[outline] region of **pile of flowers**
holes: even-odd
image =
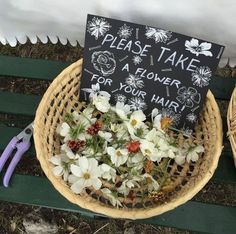
[[[95,93],[90,93],[90,104],[84,105],[82,109],[67,114],[63,123],[58,127],[57,131],[61,139],[61,143],[60,154],[54,155],[49,159],[53,166],[53,171],[54,175],[61,177],[67,182],[73,192],[77,194],[81,194],[85,193],[87,189],[94,191],[101,195],[114,206],[124,206],[123,202],[126,198],[131,200],[149,198],[155,197],[170,180],[168,173],[168,166],[171,161],[179,165],[193,161],[197,161],[200,155],[204,150],[203,146],[187,140],[183,141],[179,141],[179,133],[175,134],[168,129],[171,125],[171,119],[162,116],[157,109],[153,109],[151,116],[151,120],[147,122],[147,118],[141,110],[131,111],[129,106],[119,101],[114,107],[109,103],[110,95],[106,92],[100,91]]]

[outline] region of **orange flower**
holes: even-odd
[[[126,147],[130,153],[137,153],[140,149],[140,142],[138,141],[131,141],[127,143]]]
[[[160,122],[161,122],[161,129],[166,129],[171,126],[171,125],[173,121],[172,119],[168,117],[163,117],[165,118],[162,118]]]
[[[150,173],[152,171],[153,167],[153,162],[150,160],[148,160],[144,168],[146,173]]]

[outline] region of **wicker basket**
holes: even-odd
[[[77,195],[73,193],[68,185],[64,182],[62,178],[55,177],[52,172],[53,165],[48,160],[52,155],[59,152],[60,145],[59,138],[56,133],[56,128],[63,120],[65,114],[79,107],[78,96],[80,85],[80,80],[82,68],[82,61],[81,59],[64,70],[53,82],[43,97],[37,111],[34,126],[34,137],[37,157],[45,174],[59,192],[70,201],[78,205],[83,208],[88,209],[94,212],[117,218],[139,219],[154,216],[170,210],[188,201],[198,192],[202,189],[212,176],[217,166],[222,149],[222,123],[219,110],[214,98],[213,94],[209,91],[207,95],[206,102],[203,109],[198,126],[196,126],[196,136],[204,141],[205,152],[196,163],[187,163],[182,166],[178,166],[173,162],[168,170],[171,175],[172,181],[172,189],[166,188],[162,196],[156,203],[148,204],[144,207],[131,206],[127,206],[123,208],[115,208],[103,201],[105,199],[98,199],[98,194],[89,192],[84,195]]]
[[[228,129],[228,133],[232,149],[233,153],[235,166],[236,166],[236,88],[235,88],[232,94],[228,109],[227,118]]]

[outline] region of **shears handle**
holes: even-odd
[[[30,141],[25,141],[27,142],[22,142],[18,143],[16,147],[17,149],[16,153],[13,157],[11,163],[10,163],[6,172],[3,179],[3,185],[6,187],[8,187],[9,183],[9,181],[11,177],[16,166],[22,157],[25,152],[30,148]]]
[[[0,172],[1,172],[7,160],[13,151],[16,147],[17,141],[18,143],[18,139],[17,137],[13,137],[6,147],[2,154],[0,158]]]

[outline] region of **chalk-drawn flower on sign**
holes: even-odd
[[[188,137],[190,137],[192,135],[193,131],[193,130],[188,127],[186,127],[182,129],[184,135]]]
[[[147,38],[147,39],[151,39],[150,38],[155,40],[155,43],[162,42],[162,43],[166,43],[172,36],[172,32],[165,30],[155,28],[151,27],[146,26],[148,27],[146,27],[146,32],[145,34]]]
[[[125,95],[121,94],[118,94],[114,95],[114,97],[116,102],[120,102],[125,103],[127,98],[126,97]]]
[[[133,29],[129,26],[128,27],[125,23],[124,25],[120,27],[118,32],[116,33],[118,34],[120,38],[127,39],[132,35],[132,33]]]
[[[114,54],[108,51],[95,51],[92,55],[91,62],[96,70],[100,72],[104,77],[106,77],[114,73],[116,67],[116,63],[115,59]]]
[[[199,54],[203,54],[203,55],[212,57],[213,56],[210,50],[212,46],[212,44],[207,42],[203,42],[200,44],[199,45],[199,40],[194,38],[193,37],[190,41],[186,40],[185,43],[185,47],[187,48],[184,48],[197,56],[201,55]]]
[[[134,55],[132,60],[135,66],[136,65],[137,65],[141,63],[142,62],[142,58],[140,56],[136,55],[135,56]]]
[[[111,25],[103,18],[92,17],[94,18],[92,20],[88,22],[87,26],[87,30],[90,34],[90,35],[95,37],[96,40],[100,37],[104,36],[107,31],[111,28]]]
[[[128,85],[134,88],[143,88],[144,86],[144,82],[141,77],[137,76],[139,75],[134,75],[130,73],[128,77],[127,77],[125,81],[127,85]]]
[[[211,80],[212,73],[209,67],[205,66],[201,66],[197,68],[196,69],[192,74],[192,78],[193,84],[199,87],[203,87],[209,85],[209,81]]]
[[[161,112],[162,119],[163,118],[169,118],[171,120],[171,124],[174,126],[178,124],[180,120],[181,115],[174,112],[172,109],[168,108],[163,108]]]
[[[186,118],[189,122],[194,123],[197,121],[197,117],[196,114],[192,113],[189,113],[186,117]]]
[[[133,97],[128,100],[128,105],[129,105],[131,110],[135,111],[136,110],[145,110],[147,107],[147,105],[143,99],[138,97]]]
[[[177,92],[178,96],[176,98],[178,101],[186,107],[192,108],[194,106],[194,102],[196,104],[199,104],[201,99],[201,95],[199,94],[195,88],[191,87],[186,88],[188,87],[182,86]]]

